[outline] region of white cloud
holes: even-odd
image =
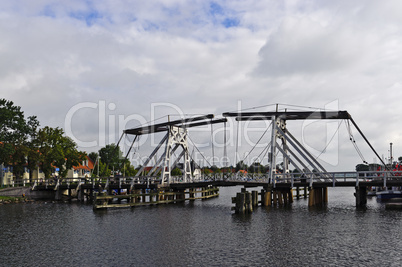
[[[397,122],[402,109],[399,104],[401,79],[401,21],[399,0],[380,4],[376,1],[245,1],[85,1],[7,1],[0,2],[0,90],[2,97],[12,100],[30,115],[38,115],[42,125],[63,126],[67,111],[76,104],[84,102],[116,104],[115,110],[106,109],[106,116],[138,114],[149,120],[151,103],[162,102],[176,104],[186,113],[218,113],[236,109],[238,99],[244,108],[275,103],[287,103],[308,106],[319,107],[338,99],[341,109],[348,109],[378,150],[386,152],[389,141],[394,141],[395,153],[402,152],[401,139]],[[98,135],[97,110],[87,111],[74,115],[73,127],[83,140],[91,140]],[[355,153],[348,148],[339,162],[340,168],[352,168],[358,163],[348,157]],[[156,116],[165,116],[161,108]]]

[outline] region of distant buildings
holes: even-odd
[[[68,170],[67,178],[83,178],[91,176],[91,172],[94,167],[94,162],[86,155],[86,160],[82,161],[79,166],[75,167],[72,169]],[[13,172],[13,166],[6,166],[1,163],[0,182],[0,186],[8,185],[12,185],[14,181],[20,183],[23,181],[16,181],[16,178]],[[33,180],[44,179],[45,175],[39,166],[33,171],[30,178],[29,171],[25,163],[24,170],[22,177],[22,180],[25,180],[26,182],[30,182]],[[59,170],[56,166],[51,176],[59,176]]]

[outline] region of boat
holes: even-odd
[[[385,191],[380,191],[376,193],[377,199],[384,200],[388,200],[394,198],[402,198],[402,191],[396,190],[383,190]]]

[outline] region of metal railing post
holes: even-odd
[[[359,172],[356,172],[356,187],[360,186],[359,185]]]

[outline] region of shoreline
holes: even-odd
[[[31,200],[25,197],[16,197],[4,196],[0,196],[0,205],[7,204],[11,204],[24,203],[31,202],[34,200]]]

